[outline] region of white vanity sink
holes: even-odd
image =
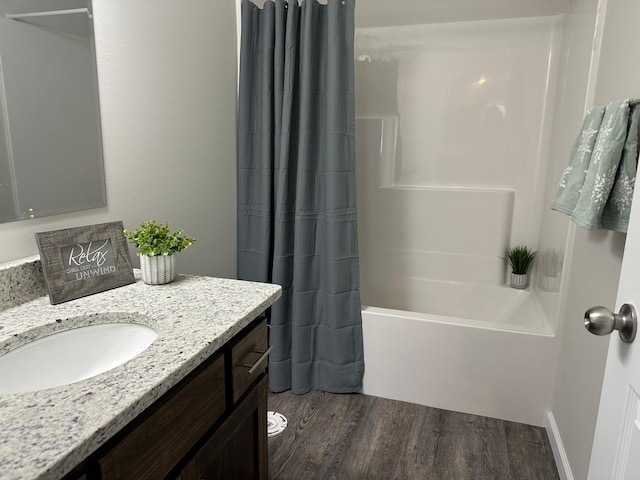
[[[157,332],[150,327],[133,323],[106,323],[74,328],[43,337],[26,344],[0,357],[0,394],[30,392],[68,384],[92,377],[116,367],[135,357],[146,349],[157,337]]]

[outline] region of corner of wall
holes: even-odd
[[[574,480],[570,465],[558,427],[553,416],[553,412],[549,411],[545,417],[545,421],[544,426],[548,436],[556,464],[559,476],[561,480]]]

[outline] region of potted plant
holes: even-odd
[[[159,224],[154,220],[139,223],[139,228],[132,232],[124,230],[124,236],[133,242],[138,249],[137,255],[139,256],[142,275],[142,279],[145,283],[155,285],[169,283],[175,279],[175,253],[182,251],[195,242],[195,238],[183,234],[182,230],[171,232],[168,223]]]
[[[512,288],[522,289],[526,288],[528,283],[528,271],[535,259],[537,252],[524,245],[516,245],[518,246],[508,248],[505,250],[503,258],[510,267],[511,269],[510,283]]]

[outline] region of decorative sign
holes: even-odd
[[[40,254],[43,271],[52,304],[56,304],[129,284],[135,281],[127,242],[123,234],[123,221],[114,222],[39,233],[35,234]]]
[[[64,247],[61,250],[66,279],[68,281],[82,280],[116,272],[115,256],[110,237],[105,240],[101,239],[96,242],[91,242]]]

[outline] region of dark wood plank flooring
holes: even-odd
[[[269,410],[280,412],[288,419],[288,427],[281,435],[269,439],[269,479],[274,480],[378,479],[473,480],[492,479],[553,480],[559,478],[545,429],[537,427],[362,395],[336,395],[318,391],[299,396],[287,392],[269,395]]]

